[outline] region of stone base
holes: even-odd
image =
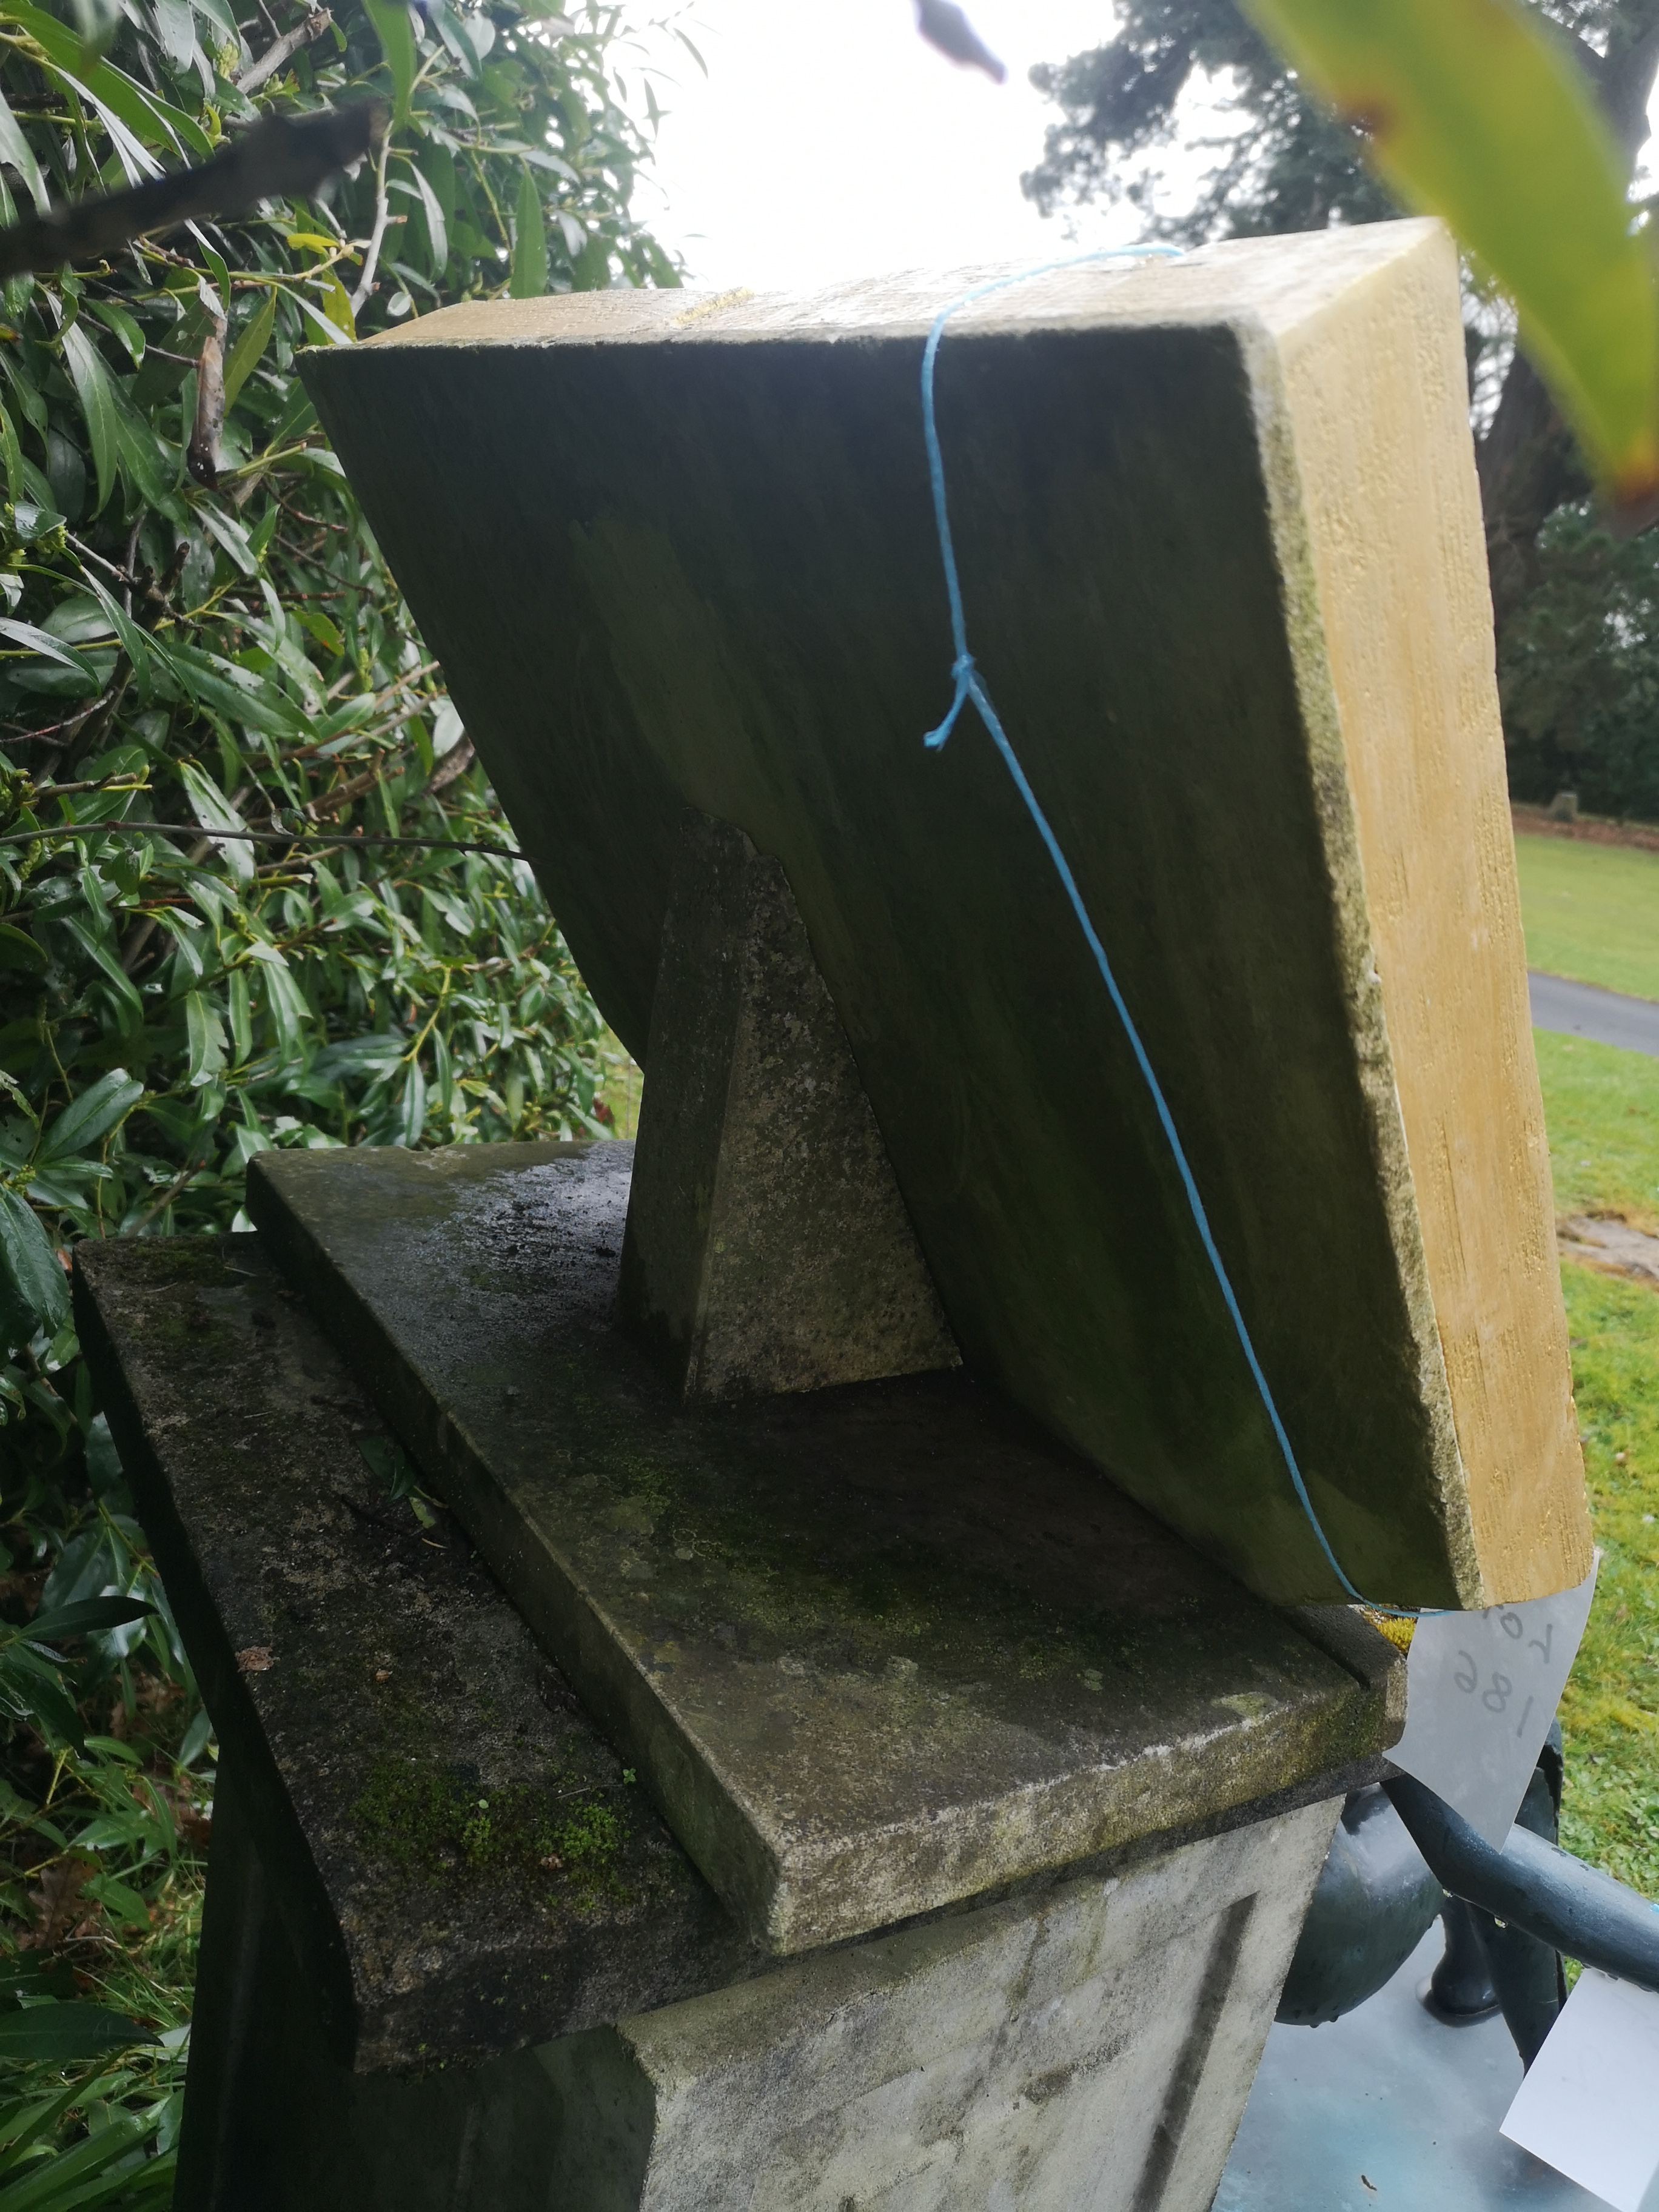
[[[784,1966],[733,1987],[469,2067],[447,2066],[417,2077],[357,2074],[329,2058],[239,1802],[234,1773],[222,1774],[176,2212],[1206,2212],[1219,2180],[1339,1806],[1334,1799],[1171,1850],[1116,1878],[1085,1878]]]

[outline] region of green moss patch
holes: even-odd
[[[622,1815],[596,1796],[577,1801],[545,1788],[516,1782],[490,1789],[428,1765],[384,1760],[375,1765],[351,1815],[362,1842],[377,1855],[425,1882],[509,1875],[530,1889],[613,1890],[628,1828]]]

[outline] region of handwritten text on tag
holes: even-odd
[[[1389,1753],[1395,1765],[1424,1782],[1464,1818],[1487,1843],[1500,1846],[1508,1835],[1547,1733],[1583,1634],[1594,1591],[1596,1565],[1577,1587],[1540,1599],[1474,1612],[1425,1614],[1416,1624],[1407,1658],[1407,1723],[1400,1743]]]

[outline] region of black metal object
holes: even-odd
[[[1473,1909],[1461,1899],[1443,1893],[1441,1911],[1445,1948],[1423,1995],[1424,2002],[1437,2019],[1448,2025],[1468,2025],[1487,2018],[1499,2008],[1489,1962]]]
[[[1492,1988],[1524,2068],[1529,2069],[1565,2002],[1566,1988],[1560,1956],[1553,1947],[1474,1905],[1463,1905],[1477,1942],[1488,1964]],[[1516,1818],[1516,1825],[1553,1845],[1558,1841],[1559,1809],[1564,1776],[1561,1729],[1554,1722]]]
[[[1659,1909],[1630,1888],[1517,1825],[1499,1850],[1486,1843],[1452,1808],[1415,1778],[1396,1774],[1382,1785],[1432,1871],[1446,1890],[1551,1948],[1646,1989],[1659,1991]]]
[[[1313,2026],[1331,2022],[1356,2008],[1387,1983],[1421,1940],[1442,1905],[1443,1893],[1381,1787],[1374,1784],[1348,1796],[1315,1891],[1277,2010],[1279,2022]]]

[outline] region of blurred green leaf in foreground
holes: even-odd
[[[1243,0],[1245,10],[1310,83],[1367,136],[1374,165],[1407,202],[1439,214],[1516,304],[1524,345],[1547,376],[1613,505],[1632,520],[1650,520],[1659,504],[1659,304],[1650,238],[1625,193],[1622,161],[1581,75],[1540,17],[1504,0]]]

